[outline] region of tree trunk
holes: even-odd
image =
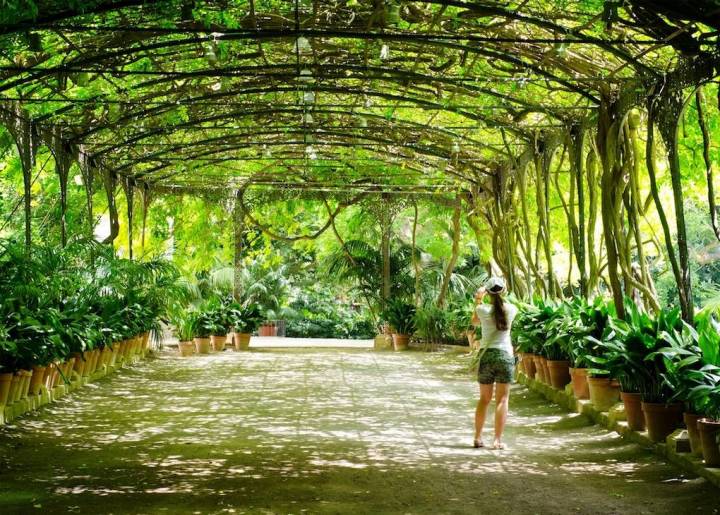
[[[458,197],[454,209],[452,221],[453,228],[451,256],[444,273],[443,279],[437,300],[437,306],[441,308],[445,306],[445,301],[450,282],[459,253],[459,244],[461,228],[460,224],[461,206],[461,202]]]
[[[708,205],[711,223],[714,232],[717,239],[720,240],[720,227],[718,226],[716,202],[714,194],[714,183],[712,163],[710,156],[710,151],[711,143],[710,136],[705,118],[704,109],[704,93],[701,85],[696,91],[696,106],[698,114],[698,121],[703,137],[703,155],[706,171],[707,191]]]
[[[601,216],[603,223],[603,234],[607,252],[608,266],[608,276],[618,317],[622,319],[625,315],[624,304],[624,294],[618,273],[619,257],[615,219],[616,203],[620,202],[616,197],[616,186],[622,172],[616,158],[616,152],[619,118],[612,105],[608,105],[609,101],[605,100],[601,103],[597,139],[603,166],[603,171],[601,181]]]
[[[119,233],[119,218],[115,198],[116,185],[117,179],[113,172],[104,169],[102,175],[107,198],[110,223],[110,233],[103,243],[112,245]]]
[[[239,198],[241,193],[237,191],[234,203],[233,214],[234,244],[233,281],[233,296],[236,301],[240,302],[242,294],[242,267],[244,240],[243,240],[245,229],[244,219],[242,206]]]
[[[694,312],[686,228],[684,214],[684,199],[678,147],[678,132],[679,126],[678,122],[682,117],[682,105],[676,93],[672,98],[662,102],[660,113],[660,127],[665,143],[669,165],[675,212],[677,242],[679,261],[680,280],[678,286],[683,320],[689,324],[694,324]]]
[[[418,222],[418,218],[419,212],[417,202],[413,202],[414,214],[412,230],[412,263],[414,274],[414,304],[419,307],[421,290],[421,272],[417,254],[416,237]]]
[[[575,249],[577,266],[579,273],[579,283],[581,296],[588,298],[587,280],[585,234],[586,229],[585,224],[585,195],[583,162],[584,130],[578,125],[572,127],[570,134],[571,167],[570,168],[572,175],[571,179],[574,183],[573,191],[575,191],[577,198],[577,224],[574,214],[572,217],[571,226],[575,228]],[[573,214],[576,210],[571,203],[570,209]]]
[[[668,257],[675,280],[679,289],[682,282],[682,277],[675,252],[673,241],[668,222],[662,202],[659,195],[655,168],[654,153],[654,129],[655,119],[654,102],[651,98],[648,103],[648,116],[647,129],[646,152],[646,165],[650,182],[651,192],[662,228]]]

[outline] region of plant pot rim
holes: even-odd
[[[714,426],[720,426],[720,420],[715,420],[710,418],[704,417],[700,418],[699,417],[698,423],[699,425]]]
[[[569,360],[553,360],[547,359],[548,364],[550,367],[551,363],[553,366],[563,366],[563,364],[568,364],[569,366]]]
[[[643,406],[647,406],[653,408],[664,408],[683,409],[683,403],[664,403],[662,402],[658,403],[654,403],[643,401],[641,401]]]
[[[597,377],[590,375],[587,376],[588,381],[600,381],[609,383],[611,382],[611,378],[607,377]]]

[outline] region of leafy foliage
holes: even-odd
[[[408,303],[401,299],[390,299],[387,303],[386,307],[382,314],[383,319],[389,323],[394,333],[405,335],[411,335],[415,332],[416,322],[415,317],[416,313],[416,309],[414,305]]]

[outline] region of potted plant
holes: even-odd
[[[693,397],[703,399],[702,411],[704,416],[697,421],[697,427],[704,461],[706,466],[715,467],[720,467],[720,367],[708,366],[704,368],[705,378],[704,384],[699,384],[693,388]]]
[[[638,340],[630,339],[614,338],[611,333],[601,340],[595,340],[597,352],[588,357],[594,365],[593,372],[600,370],[619,382],[620,386],[620,397],[624,405],[627,423],[630,429],[636,431],[645,431],[645,419],[641,406],[641,392],[640,376],[645,373],[644,362],[647,352],[636,344]]]
[[[573,323],[569,329],[570,334],[567,344],[567,349],[570,359],[570,374],[574,394],[577,399],[590,399],[588,376],[588,372],[592,365],[590,358],[596,350],[596,342],[602,339],[609,320],[614,314],[614,306],[598,296],[590,306],[584,299],[577,299],[568,304],[568,309],[572,311],[571,316]]]
[[[631,360],[625,367],[627,377],[628,389],[635,388],[640,395],[643,415],[650,439],[655,442],[662,442],[678,427],[682,425],[683,404],[673,401],[675,386],[669,380],[667,365],[668,359],[661,351],[673,341],[670,335],[679,333],[684,326],[678,309],[659,312],[656,318],[642,312],[632,302],[626,301],[626,320],[613,320],[611,325],[616,337],[623,345],[620,350],[625,361]]]
[[[554,313],[553,307],[542,301],[537,305],[526,305],[513,323],[512,331],[514,340],[517,344],[518,349],[522,350],[523,358],[527,361],[526,366],[529,377],[545,383],[549,381],[549,374],[546,361],[543,355],[545,343],[547,339],[546,325]]]
[[[713,314],[701,313],[696,319],[696,328],[685,325],[680,334],[668,334],[667,338],[669,345],[660,351],[666,359],[666,381],[675,387],[675,394],[671,400],[684,402],[685,410],[682,417],[687,428],[692,454],[703,457],[709,466],[720,466],[720,457],[716,441],[718,424],[720,417],[718,402],[720,402],[718,388],[720,384],[720,326],[714,319]],[[709,449],[705,450],[704,442],[709,442]]]
[[[434,346],[441,343],[446,336],[448,329],[448,320],[445,312],[433,305],[428,305],[416,310],[414,324],[418,334],[421,336],[431,351]]]
[[[214,327],[214,321],[211,315],[204,311],[200,311],[191,315],[191,317],[193,339],[196,349],[196,353],[201,354],[206,354],[210,353],[211,347],[211,342],[210,337]]]
[[[181,357],[185,357],[193,355],[195,351],[195,345],[193,341],[195,327],[194,329],[193,318],[187,314],[174,318],[174,328],[175,336],[179,339],[178,346],[179,354]]]
[[[535,379],[537,371],[534,360],[538,344],[531,331],[532,325],[532,314],[536,307],[531,305],[527,304],[522,306],[512,325],[512,339],[515,343],[516,351],[519,357],[521,370],[528,378]]]
[[[218,352],[224,350],[227,337],[231,324],[229,319],[228,306],[219,300],[210,306],[208,315],[212,320],[211,339],[211,343],[214,351]]]
[[[15,369],[15,364],[17,353],[17,346],[15,342],[11,341],[9,332],[6,326],[0,321],[0,412],[8,402],[10,395]]]
[[[252,333],[257,330],[264,319],[259,309],[256,305],[242,305],[238,303],[233,303],[229,309],[229,317],[231,324],[235,351],[248,350]]]
[[[415,306],[396,298],[388,301],[383,314],[383,318],[390,324],[392,331],[393,346],[395,351],[407,350],[409,346],[409,341],[411,336],[415,330],[415,316],[416,310]]]

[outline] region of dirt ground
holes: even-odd
[[[711,514],[720,510],[720,491],[700,479],[689,477],[643,449],[589,423],[584,417],[563,412],[520,386],[513,387],[506,451],[472,450],[472,419],[477,386],[465,371],[466,359],[456,353],[383,353],[354,349],[268,349],[181,359],[168,353],[94,384],[0,430],[0,513],[172,513],[423,513],[530,514],[586,513]]]

